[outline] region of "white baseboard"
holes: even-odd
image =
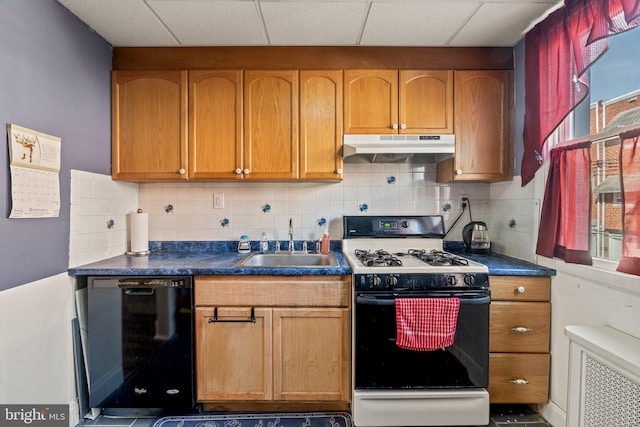
[[[79,423],[79,409],[78,402],[74,400],[74,401],[70,402],[69,405],[69,426],[72,427],[77,426]]]
[[[538,410],[541,415],[554,427],[566,427],[566,411],[564,410],[552,401],[550,401],[546,404],[538,405]]]

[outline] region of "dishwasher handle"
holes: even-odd
[[[125,293],[126,295],[139,296],[149,296],[154,295],[155,291],[155,288],[151,287],[142,287],[138,288],[121,288]]]

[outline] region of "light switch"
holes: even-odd
[[[224,193],[214,193],[213,198],[213,208],[216,209],[223,209],[224,207]]]

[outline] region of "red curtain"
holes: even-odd
[[[533,177],[543,161],[543,147],[547,138],[562,121],[588,94],[588,87],[584,74],[590,65],[607,50],[607,37],[632,28],[640,24],[640,0],[565,0],[565,7],[554,12],[528,32],[525,38],[525,101],[524,152],[521,167],[522,186],[526,185]]]
[[[551,161],[542,208],[536,253],[549,258],[557,257],[562,259],[566,262],[591,265],[592,261],[589,248],[590,236],[590,202],[591,198],[590,177],[590,141],[585,139],[575,141],[570,145],[564,146],[551,150]]]
[[[639,140],[640,128],[620,134],[621,145],[620,156],[621,179],[623,208],[623,231],[622,254],[616,271],[637,275],[640,275],[640,144]]]

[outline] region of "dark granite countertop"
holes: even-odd
[[[133,276],[182,275],[284,275],[292,276],[301,275],[346,275],[351,274],[351,269],[340,251],[341,247],[340,242],[332,242],[332,249],[339,263],[339,267],[316,267],[234,268],[233,264],[248,255],[236,252],[236,242],[197,242],[150,242],[149,246],[151,253],[147,256],[136,256],[122,255],[69,269],[69,274],[79,276],[99,275],[104,276],[112,275]],[[252,251],[258,251],[258,242],[252,242]],[[302,242],[296,242],[296,248],[302,248]]]
[[[477,262],[488,265],[490,275],[530,276],[556,276],[555,270],[515,258],[492,252],[485,254],[469,253],[461,242],[445,242],[445,248],[446,250]]]
[[[339,267],[269,268],[233,268],[235,263],[247,255],[235,252],[236,242],[150,242],[151,255],[145,256],[129,256],[125,254],[89,264],[68,269],[69,274],[77,276],[102,275],[143,276],[168,275],[297,275],[344,275],[351,274],[351,269],[341,252],[341,241],[332,241],[331,248],[339,263]],[[445,249],[488,266],[490,275],[511,275],[515,276],[538,275],[555,276],[555,270],[496,253],[484,254],[475,254],[466,252],[461,242],[445,242]],[[258,242],[252,242],[252,250],[256,251]],[[296,242],[296,248],[301,247],[302,242]]]

